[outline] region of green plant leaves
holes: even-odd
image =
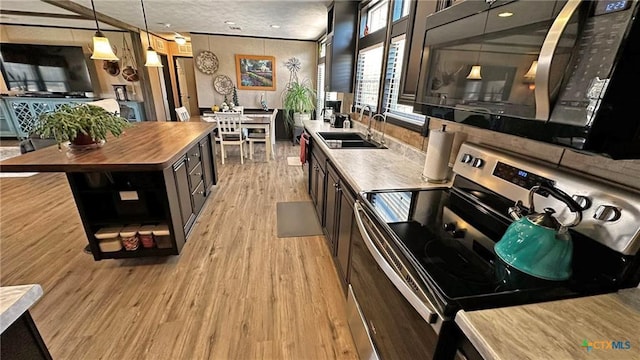
[[[295,81],[289,83],[283,94],[283,107],[285,111],[285,123],[288,127],[292,127],[294,122],[292,113],[304,113],[309,112],[315,109],[316,94],[315,90],[308,81],[299,82]]]
[[[132,126],[127,120],[98,106],[87,104],[62,104],[57,111],[44,113],[40,116],[33,132],[43,138],[51,138],[55,139],[59,148],[62,142],[74,140],[79,132],[88,135],[95,141],[106,140],[108,132],[117,137],[121,135],[125,128]]]

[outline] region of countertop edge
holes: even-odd
[[[31,284],[27,285],[11,286],[0,287],[0,300],[2,311],[0,314],[0,333],[3,332],[42,297],[43,293],[42,287],[38,284]],[[12,302],[9,304],[4,302]],[[8,299],[5,297],[11,297]]]
[[[390,148],[384,149],[368,149],[364,150],[360,149],[330,149],[317,133],[322,131],[339,132],[360,132],[356,129],[329,128],[323,129],[317,129],[322,125],[313,123],[319,120],[306,120],[302,122],[304,127],[319,147],[327,156],[336,169],[343,175],[349,184],[356,193],[384,190],[392,190],[405,189],[420,190],[449,188],[453,182],[453,176],[446,183],[430,183],[424,180],[420,181],[416,179],[421,176],[422,167],[419,163],[412,162],[416,167],[416,173],[411,174],[417,177],[413,184],[399,184],[395,186],[363,187],[359,183],[352,175],[346,164],[337,161],[333,155],[335,151],[355,151],[378,152],[391,153],[405,161],[410,161]]]
[[[455,322],[463,333],[469,340],[475,348],[482,356],[486,360],[500,360],[500,358],[493,350],[483,338],[481,334],[473,325],[469,319],[467,313],[463,310],[461,310],[456,313]]]

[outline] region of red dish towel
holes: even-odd
[[[300,136],[300,156],[299,154],[301,164],[307,163],[306,162],[307,154],[308,134],[304,133]]]

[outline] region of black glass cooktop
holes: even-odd
[[[503,263],[495,254],[492,247],[501,238],[511,221],[506,215],[507,208],[514,203],[468,181],[459,181],[455,190],[434,190],[383,192],[367,194],[368,203],[373,207],[377,215],[384,220],[402,245],[401,249],[415,266],[425,284],[425,288],[431,293],[445,313],[461,308],[470,310],[535,302],[613,291],[621,285],[620,280],[626,270],[621,255],[577,233],[572,233],[574,246],[573,276],[567,281],[549,281],[527,275]]]

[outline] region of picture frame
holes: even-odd
[[[129,101],[127,92],[126,85],[112,85],[114,89],[115,94],[118,101]]]
[[[272,91],[276,91],[276,65],[274,56],[252,55],[235,54],[236,64],[237,89],[241,90],[251,90]]]

